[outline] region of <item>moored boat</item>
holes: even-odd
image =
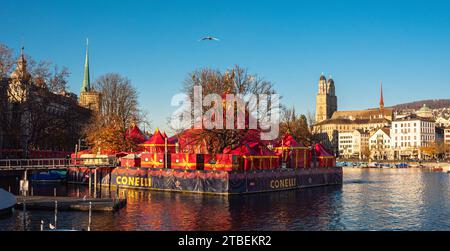
[[[2,216],[7,215],[12,213],[12,210],[16,203],[17,202],[15,196],[12,194],[0,188],[0,216]]]

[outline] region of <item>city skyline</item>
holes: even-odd
[[[450,88],[448,77],[442,72],[450,66],[450,49],[450,19],[446,14],[449,4],[445,3],[424,7],[417,1],[406,4],[385,2],[357,4],[353,1],[346,1],[343,5],[330,2],[324,4],[296,2],[285,2],[275,7],[267,1],[260,1],[256,4],[247,2],[235,4],[203,2],[188,3],[171,1],[180,8],[171,9],[170,4],[157,1],[143,3],[137,12],[134,4],[111,1],[105,5],[100,1],[89,4],[84,1],[21,3],[7,0],[0,12],[5,20],[0,41],[13,48],[16,56],[24,44],[27,54],[38,60],[50,60],[61,66],[67,66],[72,74],[69,79],[70,91],[79,95],[83,77],[83,69],[86,37],[90,39],[90,61],[91,81],[108,72],[116,72],[131,79],[139,92],[140,105],[149,112],[153,128],[167,129],[166,117],[177,108],[169,106],[172,96],[179,92],[183,82],[188,73],[203,67],[224,70],[237,64],[275,83],[275,88],[283,97],[282,103],[290,107],[294,105],[299,113],[314,112],[318,80],[322,71],[335,80],[338,99],[338,110],[374,108],[378,106],[380,81],[382,81],[386,106],[417,100],[445,98]],[[200,38],[210,35],[220,38],[220,42],[212,41],[198,42]],[[126,12],[134,8],[133,16]],[[66,9],[59,14],[53,10]],[[41,15],[38,23],[36,13]],[[26,3],[27,9],[21,8]],[[427,88],[431,83],[434,88]]]

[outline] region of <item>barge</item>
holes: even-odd
[[[112,168],[98,168],[93,176],[91,169],[80,167],[68,169],[67,182],[86,184],[94,182],[98,185],[116,188],[126,188],[156,190],[174,192],[184,192],[223,195],[231,195],[280,191],[320,186],[341,185],[343,180],[343,174],[342,167],[337,166],[335,157],[331,154],[320,144],[316,144],[310,147],[306,147],[298,143],[289,135],[285,135],[281,141],[269,149],[258,143],[247,144],[231,149],[227,149],[221,154],[198,154],[180,152],[180,147],[178,143],[174,143],[157,130],[150,140],[141,144],[143,151],[132,153],[122,153],[114,155],[100,155],[80,153],[71,157],[75,159],[85,159],[99,158],[95,161],[103,161],[117,164]]]

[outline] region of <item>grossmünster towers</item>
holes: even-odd
[[[334,112],[337,111],[337,98],[335,92],[335,88],[334,81],[330,76],[327,82],[326,78],[322,73],[319,80],[318,87],[318,92],[316,100],[316,123],[320,122],[327,119],[331,118]]]

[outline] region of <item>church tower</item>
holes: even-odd
[[[81,106],[97,112],[101,111],[100,110],[101,100],[101,94],[97,92],[92,88],[91,87],[90,83],[89,62],[89,57],[88,40],[87,42],[86,51],[86,55],[84,69],[84,76],[80,95],[79,104]]]
[[[337,98],[335,92],[335,88],[334,81],[330,75],[329,79],[328,80],[328,94],[329,98],[328,109],[328,113],[327,117],[330,118],[332,117],[333,113],[337,111]]]
[[[335,94],[335,89],[334,80],[330,77],[328,82],[326,78],[322,73],[319,80],[318,89],[318,93],[316,97],[316,123],[317,123],[330,118],[337,109],[337,98]]]
[[[10,77],[9,92],[8,90],[9,100],[11,103],[16,102],[21,103],[27,100],[27,98],[31,82],[31,74],[27,70],[27,62],[25,58],[24,51],[24,46],[21,50],[21,55],[20,55],[16,64],[16,69],[12,73]]]

